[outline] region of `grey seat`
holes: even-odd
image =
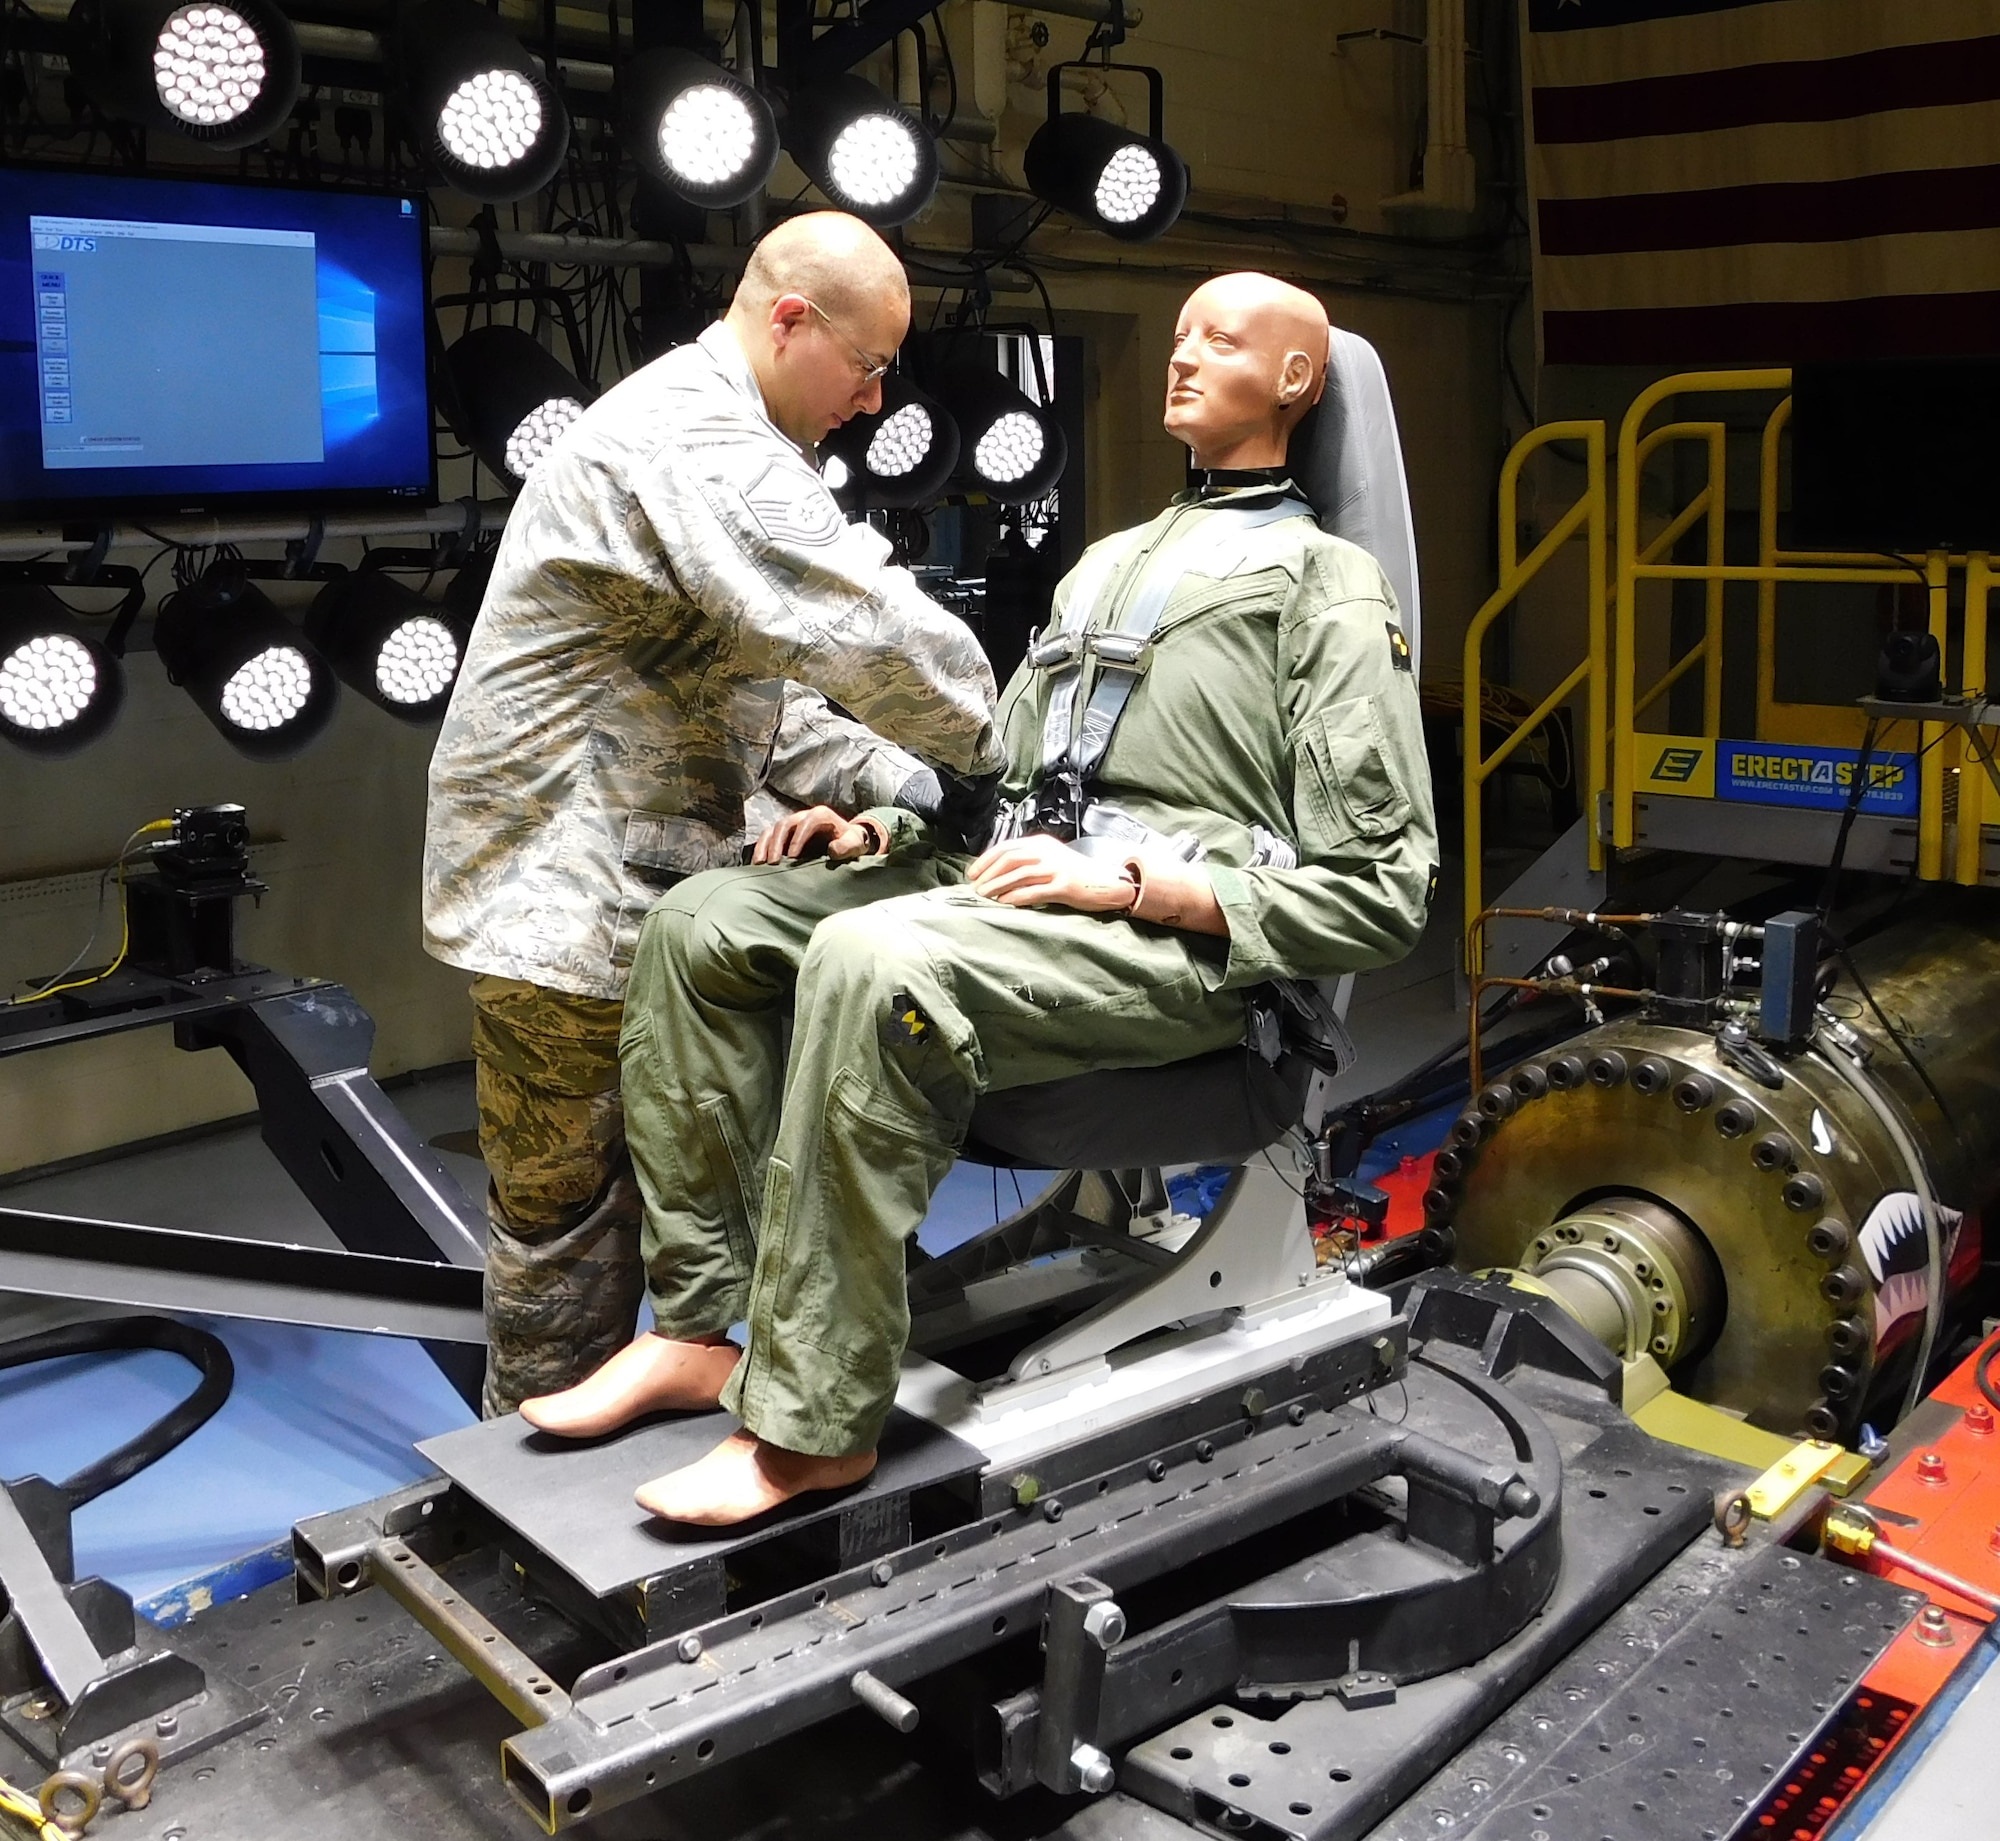
[[[1303,1055],[1283,1054],[1274,1067],[1246,1046],[1157,1067],[1101,1071],[983,1096],[975,1108],[963,1157],[1002,1167],[1102,1170],[1196,1162],[1239,1163],[1305,1121],[1316,1069]],[[1324,396],[1294,432],[1290,450],[1293,477],[1316,511],[1323,529],[1352,541],[1377,558],[1395,591],[1414,662],[1420,659],[1420,605],[1416,556],[1405,472],[1385,371],[1372,344],[1335,327]],[[1327,994],[1342,1015],[1352,979]]]

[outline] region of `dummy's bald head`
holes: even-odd
[[[1190,295],[1179,316],[1169,371],[1165,427],[1188,444],[1204,467],[1281,465],[1290,433],[1323,390],[1330,340],[1329,319],[1319,300],[1302,289],[1260,272],[1237,272],[1213,278]]]
[[[817,211],[790,218],[766,234],[752,250],[730,310],[761,320],[780,297],[796,293],[814,302],[836,318],[865,317],[883,306],[899,303],[907,316],[909,297],[908,281],[899,259],[875,230],[853,215],[833,211]]]

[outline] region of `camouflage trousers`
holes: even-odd
[[[905,1248],[957,1154],[979,1094],[1103,1068],[1153,1066],[1228,1047],[1243,1039],[1242,994],[1219,988],[1224,943],[1065,910],[1008,908],[960,886],[966,858],[719,869],[687,878],[646,915],[624,1007],[623,1084],[630,1149],[647,1207],[643,1243],[656,1326],[667,1335],[696,1336],[748,1320],[748,1346],[721,1399],[755,1433],[786,1449],[829,1455],[872,1449],[892,1405],[909,1324]]]
[[[621,1006],[617,1001],[574,996],[513,979],[479,975],[471,986],[480,1150],[489,1174],[489,1236],[484,1295],[488,1351],[482,1410],[488,1418],[511,1412],[527,1397],[567,1388],[632,1338],[643,1282],[639,1253],[640,1202],[626,1151],[617,1048]]]

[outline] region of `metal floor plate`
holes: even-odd
[[[719,1412],[658,1417],[598,1441],[570,1441],[533,1431],[517,1415],[468,1427],[422,1442],[417,1449],[468,1496],[598,1599],[671,1571],[719,1559],[788,1531],[888,1504],[895,1498],[978,1473],[984,1461],[977,1451],[951,1435],[902,1413],[892,1413],[880,1443],[878,1468],[855,1490],[810,1496],[768,1517],[725,1532],[673,1526],[649,1515],[632,1500],[637,1486],[695,1461],[740,1427],[734,1416]]]
[[[1743,1563],[1711,1546],[1694,1548],[1502,1717],[1382,1829],[1383,1841],[1448,1834],[1462,1841],[1711,1841],[1731,1834],[1776,1786],[1923,1602],[1923,1596],[1814,1556],[1770,1546]]]

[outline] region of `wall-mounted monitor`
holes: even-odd
[[[422,205],[418,195],[191,181],[95,171],[0,167],[0,511],[86,521],[119,512],[214,511],[233,507],[422,505],[435,499],[435,467],[426,361],[427,303]]]

